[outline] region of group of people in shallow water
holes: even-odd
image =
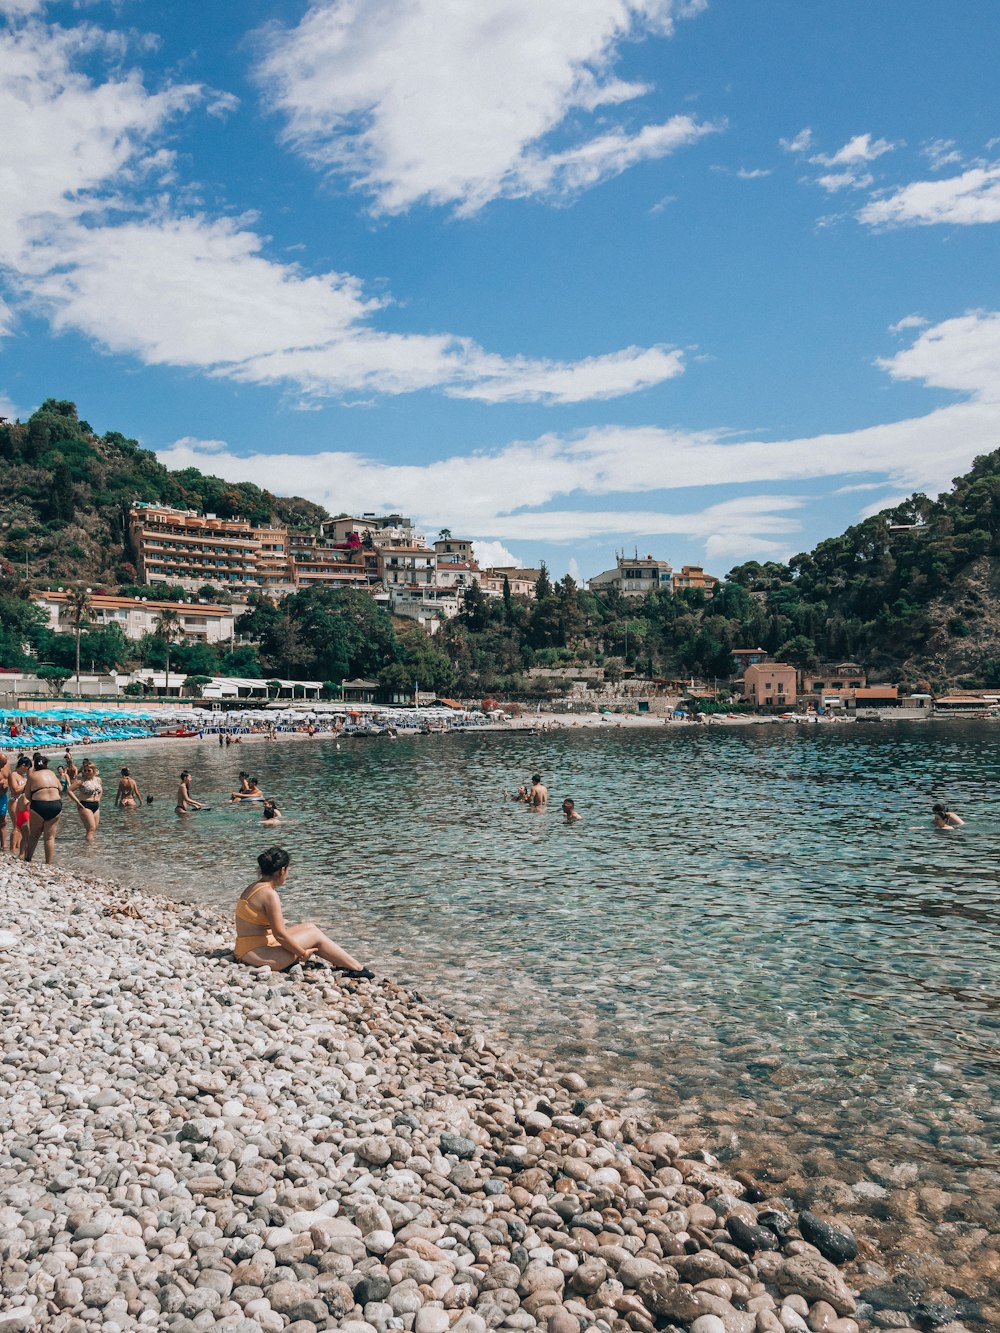
[[[51,864],[54,858],[55,834],[67,800],[75,804],[87,841],[93,840],[99,826],[103,787],[97,763],[88,757],[77,767],[68,751],[65,757],[66,762],[53,771],[47,757],[37,752],[30,756],[22,755],[12,762],[7,753],[0,750],[0,851],[8,850],[8,821],[10,825],[9,851],[30,862],[41,840],[46,863]],[[125,780],[130,778],[128,769],[122,769],[123,781],[119,786],[116,804],[125,804],[129,788]]]
[[[56,832],[67,806],[74,804],[87,842],[93,841],[101,822],[101,808],[105,792],[96,760],[87,756],[78,767],[69,750],[54,771],[47,756],[38,752],[13,758],[0,749],[0,852],[8,851],[30,863],[41,842],[46,864],[54,862]],[[262,823],[274,825],[282,820],[277,803],[263,794],[255,778],[240,771],[240,790],[232,794],[231,801],[260,801],[262,808]],[[121,767],[114,805],[123,810],[137,810],[144,802],[137,782],[128,767]],[[181,774],[175,809],[178,815],[209,808],[191,797],[191,773],[186,770]],[[152,795],[145,796],[146,806],[155,803]]]
[[[538,810],[544,810],[548,808],[549,794],[548,789],[542,781],[542,774],[535,774],[531,777],[530,784],[519,785],[513,796],[505,789],[503,794],[504,800],[512,800],[516,803],[522,803]],[[581,821],[582,817],[576,810],[574,800],[566,796],[562,803],[561,810],[566,824]]]

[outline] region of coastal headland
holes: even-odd
[[[871,1312],[854,1294],[889,1278],[871,1250],[836,1219],[800,1213],[747,1176],[737,1179],[634,1111],[592,1100],[582,1076],[507,1050],[388,980],[352,982],[325,968],[278,975],[235,966],[230,923],[218,913],[49,868],[6,861],[0,867],[4,1106],[0,1152],[0,1328],[105,1329],[345,1330],[349,1333],[483,1333],[492,1328],[572,1333],[589,1327],[621,1333],[685,1328],[693,1333],[781,1333],[781,1329],[855,1333]]]

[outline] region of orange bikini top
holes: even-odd
[[[262,909],[253,907],[250,902],[250,898],[263,886],[257,886],[248,897],[239,899],[236,906],[235,913],[236,920],[257,926],[267,926],[271,923]]]

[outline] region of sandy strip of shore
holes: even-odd
[[[643,1333],[770,1333],[811,1329],[857,1333],[856,1303],[847,1279],[855,1242],[842,1227],[813,1218],[685,1150],[673,1135],[627,1111],[589,1099],[583,1077],[504,1049],[386,979],[352,982],[325,968],[276,975],[232,963],[230,924],[216,913],[46,867],[0,860],[0,990],[5,1094],[0,1145],[0,1328],[227,1330],[483,1333],[490,1329]]]

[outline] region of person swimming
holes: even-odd
[[[951,829],[964,826],[965,822],[956,812],[952,811],[942,803],[935,803],[932,809],[934,826],[939,829]]]
[[[273,824],[281,821],[282,817],[281,812],[276,803],[272,798],[264,801],[262,823],[269,824]]]
[[[287,851],[278,847],[269,847],[258,856],[259,878],[245,889],[238,900],[235,911],[236,933],[234,952],[237,961],[252,967],[265,966],[276,972],[286,971],[297,963],[307,961],[315,955],[353,977],[373,979],[374,974],[334,942],[311,921],[289,926],[284,923],[279,893],[287,882],[291,858]]]
[[[582,820],[582,816],[576,811],[575,804],[572,799],[567,797],[562,801],[562,812],[566,823],[571,823]]]

